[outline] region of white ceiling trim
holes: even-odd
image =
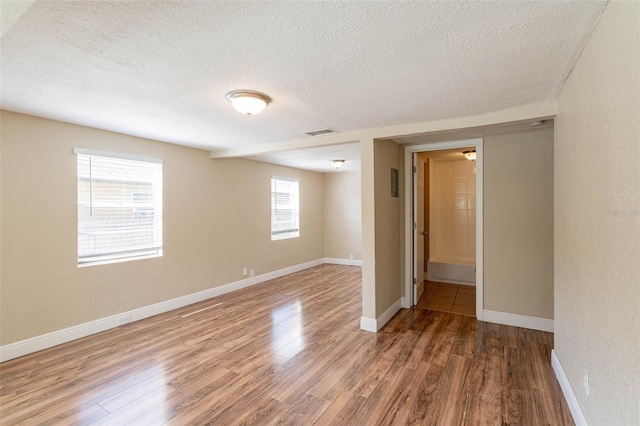
[[[464,128],[487,126],[518,121],[554,118],[557,113],[557,101],[551,100],[476,115],[424,122],[396,125],[322,136],[296,139],[264,144],[253,145],[223,150],[210,151],[210,158],[214,159],[225,158],[250,157],[262,154],[352,143],[358,142],[363,138],[382,139],[393,139],[400,143],[403,137],[410,137],[427,133],[466,129]]]

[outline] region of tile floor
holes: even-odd
[[[476,313],[476,290],[475,286],[462,285],[425,281],[425,290],[418,304],[419,307],[436,311],[455,313],[475,317]]]

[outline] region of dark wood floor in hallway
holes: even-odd
[[[97,424],[114,425],[137,424],[215,424],[219,425],[308,424],[331,425],[423,424],[428,425],[573,424],[549,363],[553,334],[479,322],[470,317],[418,308],[402,310],[377,334],[358,330],[361,313],[361,272],[359,267],[323,265],[307,270],[0,364],[0,424]]]

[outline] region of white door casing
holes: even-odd
[[[424,271],[425,226],[424,225],[424,206],[425,202],[424,197],[425,192],[424,183],[425,161],[419,154],[413,152],[413,162],[415,169],[413,183],[413,220],[415,225],[413,235],[413,284],[412,305],[417,305],[424,291],[424,283],[423,279]]]

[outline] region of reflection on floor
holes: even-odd
[[[475,286],[462,285],[425,281],[425,290],[418,304],[419,307],[436,311],[455,313],[475,317],[476,315],[476,290]]]

